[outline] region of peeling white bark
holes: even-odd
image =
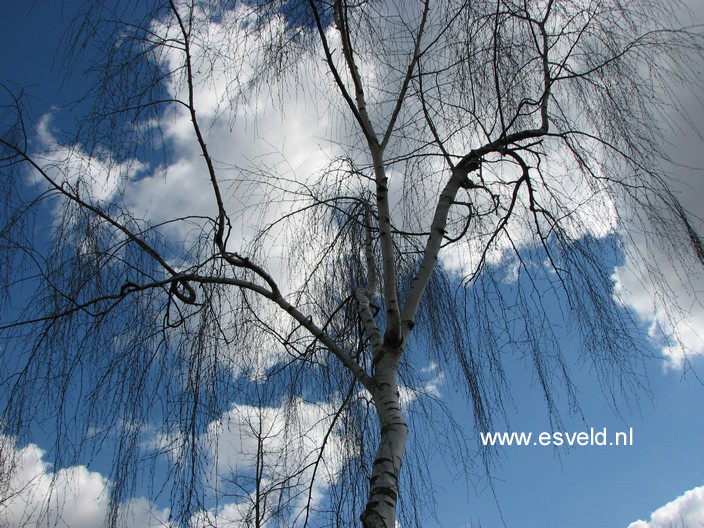
[[[399,491],[399,479],[408,431],[407,425],[401,410],[398,382],[398,364],[403,349],[397,348],[384,348],[379,358],[374,377],[376,388],[373,398],[377,412],[380,428],[380,439],[372,469],[370,480],[370,493],[366,508],[361,517],[364,528],[395,528],[397,502]]]

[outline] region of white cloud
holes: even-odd
[[[147,167],[142,163],[134,159],[118,162],[108,150],[97,151],[91,155],[80,146],[68,147],[61,145],[52,128],[52,112],[48,112],[39,120],[37,131],[38,142],[35,148],[35,159],[40,160],[46,172],[57,184],[70,186],[75,194],[89,203],[94,203],[111,200],[119,191],[124,181],[136,178]],[[34,181],[40,182],[41,178],[35,174]]]
[[[210,469],[206,479],[226,493],[217,509],[196,512],[191,519],[194,526],[241,526],[252,518],[255,496],[251,477],[255,474],[259,448],[257,435],[261,432],[262,444],[261,507],[268,515],[290,499],[289,513],[295,517],[305,510],[308,500],[308,489],[321,446],[325,445],[324,455],[319,464],[311,493],[311,504],[313,508],[323,500],[326,487],[336,479],[348,455],[339,432],[334,429],[324,441],[340,402],[311,403],[298,400],[287,406],[260,408],[248,405],[232,405],[231,410],[210,425],[208,433],[201,440],[209,455]],[[7,469],[12,469],[12,478],[2,485],[0,499],[0,526],[11,528],[40,525],[92,528],[102,525],[108,511],[110,481],[101,474],[82,465],[67,467],[54,471],[43,450],[34,443],[19,449],[12,437],[0,436],[3,453],[14,453],[0,470],[0,475],[8,475]],[[137,497],[125,502],[120,509],[120,520],[127,526],[139,528],[169,527],[169,509],[159,509],[147,498]],[[242,487],[228,488],[227,479],[236,479]],[[288,498],[281,493],[282,488],[289,493]]]
[[[704,328],[704,307],[696,296],[704,287],[704,277],[694,271],[676,270],[666,257],[662,256],[659,260],[658,265],[664,274],[660,277],[649,275],[643,269],[643,264],[635,264],[631,257],[627,258],[624,265],[616,268],[613,277],[615,282],[614,293],[617,299],[636,314],[639,319],[649,327],[648,334],[653,344],[661,348],[665,361],[665,369],[683,369],[686,361],[704,355],[704,341],[700,330]]]
[[[639,520],[631,523],[627,528],[691,528],[704,527],[704,486],[699,486],[687,491],[682,495],[670,502],[659,508],[652,513],[649,521]]]
[[[199,439],[205,463],[203,477],[220,495],[218,507],[196,512],[191,519],[193,527],[222,526],[240,526],[254,524],[256,496],[255,477],[259,471],[260,512],[266,520],[274,514],[288,516],[291,523],[305,513],[310,491],[312,512],[324,498],[327,487],[336,481],[342,467],[349,455],[337,423],[332,428],[332,423],[341,402],[333,398],[332,402],[312,403],[299,399],[279,407],[235,404],[217,420],[210,423],[207,431]],[[173,447],[182,445],[180,437],[175,434],[157,436],[145,448],[169,454],[169,462],[174,463],[179,454]]]
[[[253,482],[248,477],[254,475],[258,461],[258,434],[261,430],[263,470],[260,487],[262,493],[261,508],[269,514],[288,500],[281,493],[282,488],[290,491],[290,512],[295,516],[305,509],[308,499],[308,488],[321,447],[325,443],[325,451],[318,468],[311,496],[313,508],[324,498],[326,488],[337,475],[347,457],[340,435],[335,430],[324,440],[340,402],[316,404],[299,400],[288,406],[260,408],[248,405],[232,405],[231,410],[210,425],[208,433],[201,440],[211,464],[207,478],[220,489],[230,493],[217,509],[197,512],[191,520],[194,526],[240,526],[253,516],[254,493]],[[53,470],[43,450],[34,443],[18,449],[14,439],[0,435],[3,452],[15,453],[0,470],[0,475],[7,475],[4,469],[12,468],[12,477],[0,491],[0,526],[14,528],[30,525],[63,525],[75,528],[93,528],[102,524],[108,511],[110,481],[99,473],[81,465]],[[147,498],[139,497],[129,500],[120,507],[120,517],[125,525],[138,528],[169,527],[169,509],[159,509]],[[234,479],[243,487],[230,489],[224,479]]]
[[[294,516],[305,508],[308,498],[307,488],[313,476],[314,465],[320,454],[321,447],[325,445],[312,490],[312,506],[322,499],[326,487],[339,475],[342,465],[348,457],[339,432],[335,429],[326,437],[340,402],[314,403],[297,400],[289,405],[260,408],[248,405],[235,405],[219,420],[211,424],[209,434],[218,438],[216,443],[210,442],[213,450],[210,454],[213,460],[217,460],[217,465],[212,468],[217,479],[228,478],[235,474],[254,474],[258,458],[258,434],[262,439],[260,456],[263,470],[261,488],[269,495],[266,499],[270,505],[278,501],[282,483],[294,499],[291,505]],[[207,512],[211,518],[245,519],[254,501],[254,496],[242,496],[238,502],[225,505],[219,512]]]
[[[0,499],[0,525],[15,528],[23,526],[69,526],[73,528],[92,528],[102,525],[108,510],[108,495],[109,481],[104,476],[81,465],[68,467],[53,471],[51,465],[45,460],[46,453],[33,443],[18,450],[15,440],[4,435],[0,439],[3,451],[15,454],[8,460],[3,460],[3,464],[15,465],[11,480],[3,484],[3,493]],[[167,527],[168,511],[156,509],[152,503],[142,498],[137,498],[124,505],[123,511],[130,526],[141,528]]]
[[[442,398],[441,387],[445,380],[445,374],[436,362],[430,362],[427,366],[420,369],[420,373],[427,379],[424,379],[421,386],[412,388],[401,384],[399,389],[401,406],[406,413],[411,404],[420,396],[430,396],[434,398]]]
[[[194,16],[205,18],[201,23],[195,22],[191,45],[194,76],[194,103],[201,132],[215,166],[226,209],[233,223],[232,250],[241,251],[262,224],[290,211],[296,202],[294,193],[327,165],[337,152],[332,141],[319,139],[330,135],[329,105],[320,105],[319,95],[329,84],[324,76],[320,77],[318,64],[307,61],[296,79],[283,80],[256,91],[245,88],[252,79],[256,65],[264,61],[266,42],[274,37],[284,22],[275,16],[257,36],[243,30],[251,22],[251,10],[243,5],[235,9],[223,12],[217,21],[210,20],[208,10],[197,11]],[[216,206],[210,179],[188,110],[183,105],[173,105],[157,123],[176,155],[176,159],[144,178],[131,184],[126,191],[126,202],[133,212],[155,222],[176,218],[186,214],[215,216]],[[171,97],[184,101],[188,99],[186,80],[176,73],[166,84]],[[167,71],[182,71],[183,54],[172,48],[161,59]],[[154,22],[154,32],[165,37],[178,29],[163,22]],[[184,225],[175,234],[183,239],[192,226]]]

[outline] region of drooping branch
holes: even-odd
[[[211,185],[215,198],[218,211],[217,224],[215,235],[215,242],[221,253],[225,253],[225,231],[227,216],[222,195],[213,163],[196,115],[194,92],[194,76],[191,50],[190,33],[186,28],[183,20],[173,0],[169,0],[169,4],[176,20],[183,39],[183,50],[186,69],[186,79],[188,91],[188,102],[187,106],[190,116],[192,127],[196,135],[198,144],[206,164]]]
[[[132,242],[138,246],[160,265],[170,274],[175,277],[178,273],[159,253],[142,238],[128,229],[125,225],[115,219],[100,208],[84,200],[77,192],[73,192],[69,185],[61,184],[57,183],[30,155],[15,145],[6,141],[6,140],[0,137],[0,144],[6,147],[17,154],[21,159],[27,163],[48,183],[50,187],[69,201],[74,203],[81,208],[89,211],[112,226],[112,227],[121,232]]]

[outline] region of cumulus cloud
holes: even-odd
[[[296,525],[295,519],[304,518],[309,502],[313,512],[324,498],[326,490],[339,477],[342,466],[349,458],[349,450],[335,417],[342,401],[334,398],[329,402],[314,403],[298,399],[280,406],[253,405],[233,403],[228,410],[210,424],[199,440],[204,458],[203,478],[218,492],[218,506],[193,513],[191,520],[193,527],[254,525],[257,508],[262,522],[276,515]],[[158,436],[145,447],[168,455],[172,464],[180,454],[171,447],[182,443],[178,434]]]
[[[228,412],[210,424],[208,431],[201,440],[210,464],[205,477],[224,493],[217,508],[196,512],[191,519],[194,526],[240,526],[252,520],[255,509],[255,476],[259,470],[260,509],[265,518],[283,510],[294,518],[307,508],[310,482],[310,504],[314,507],[324,499],[326,487],[336,479],[348,456],[341,433],[331,426],[340,402],[312,403],[297,400],[281,407],[263,407],[233,404]],[[54,470],[46,458],[46,452],[34,443],[19,449],[13,438],[0,436],[3,452],[14,453],[0,470],[0,475],[11,475],[0,490],[0,525],[15,528],[28,525],[65,525],[74,528],[90,528],[101,526],[108,512],[110,481],[100,473],[79,465]],[[168,509],[159,509],[154,503],[143,497],[134,497],[120,507],[120,518],[127,526],[141,528],[170,527]],[[162,437],[152,447],[159,449],[159,441],[174,443],[174,438]]]
[[[261,464],[261,482],[262,510],[289,502],[291,514],[295,516],[305,509],[308,502],[308,487],[312,481],[314,471],[318,471],[311,491],[311,502],[314,507],[323,497],[325,489],[339,474],[342,466],[348,458],[341,432],[332,425],[340,402],[310,403],[299,399],[280,407],[260,407],[248,405],[234,405],[221,419],[211,423],[208,434],[219,439],[216,446],[212,443],[211,460],[218,462],[212,468],[216,479],[238,477],[240,492],[236,501],[231,501],[218,511],[202,512],[199,518],[234,519],[246,520],[251,515],[255,501],[252,475],[256,474],[257,464]]]
[[[133,179],[146,169],[145,165],[137,160],[131,159],[118,162],[109,150],[105,149],[89,154],[80,145],[68,147],[60,143],[52,127],[53,112],[49,112],[40,119],[37,128],[37,141],[34,157],[41,161],[47,173],[58,185],[69,186],[82,199],[90,203],[94,203],[111,200],[120,190],[120,186],[124,181]],[[43,183],[41,177],[35,174],[34,181]]]
[[[649,328],[650,335],[655,345],[662,350],[666,369],[682,369],[687,361],[704,355],[704,311],[701,294],[704,289],[704,276],[697,262],[690,268],[673,265],[673,253],[678,254],[677,247],[675,251],[655,250],[648,262],[636,262],[630,258],[615,273],[617,292],[625,303]],[[687,115],[683,116],[673,113],[670,117],[675,125],[666,148],[672,161],[666,168],[665,176],[672,191],[689,215],[689,221],[701,235],[704,231],[704,180],[702,176],[701,134],[693,133],[692,126],[704,124],[704,107],[696,94],[691,93],[682,87],[674,96],[680,101]],[[686,0],[689,10],[681,12],[683,25],[697,24],[704,20],[704,3],[694,0]],[[662,273],[657,283],[643,279],[645,267],[656,263]]]
[[[699,274],[688,274],[669,265],[667,258],[663,257],[658,264],[663,268],[665,281],[644,280],[645,275],[641,266],[635,265],[632,259],[627,259],[625,264],[616,268],[613,278],[615,282],[614,292],[619,301],[634,312],[641,321],[648,326],[648,335],[654,345],[661,349],[665,362],[664,369],[682,369],[687,361],[704,354],[704,340],[699,329],[704,328],[704,307],[696,297],[704,285],[704,278]]]
[[[350,138],[343,112],[330,101],[340,101],[330,75],[326,75],[316,60],[303,61],[277,83],[269,83],[265,89],[251,90],[244,88],[256,78],[256,65],[263,63],[267,40],[273,39],[285,21],[274,16],[259,35],[238,36],[253,16],[243,4],[211,21],[207,10],[197,11],[192,42],[194,100],[201,129],[217,170],[233,232],[229,240],[232,251],[242,251],[264,225],[290,213],[305,199],[310,185],[338,156],[359,157],[361,150],[347,144]],[[209,177],[192,125],[189,111],[181,105],[174,105],[156,122],[176,156],[169,164],[155,168],[148,174],[138,173],[143,168],[132,163],[134,173],[124,191],[124,202],[131,213],[157,224],[187,215],[215,217],[215,201]],[[551,193],[538,194],[538,200],[549,205],[558,197],[575,210],[564,220],[571,235],[603,237],[613,231],[616,217],[610,201],[576,178],[579,173],[553,163],[549,169],[557,174]],[[442,160],[430,158],[420,179],[402,166],[388,168],[394,223],[404,228],[404,218],[413,217],[413,229],[427,230],[438,191],[447,176]],[[492,232],[484,226],[481,234],[444,249],[441,255],[444,268],[465,274],[472,273]],[[388,75],[382,63],[363,63],[362,68],[369,74],[366,96],[379,129],[383,130],[393,105],[387,94]],[[496,264],[515,248],[533,243],[534,232],[527,206],[507,228],[509,236],[501,236],[486,255],[490,262]],[[269,231],[264,252],[269,266],[283,265],[287,252],[285,222]],[[487,184],[508,204],[512,188],[505,183],[515,178],[515,170],[486,171],[482,174]],[[190,221],[169,223],[164,231],[178,241],[187,241],[199,232]],[[172,98],[187,100],[187,85],[181,75],[173,74],[165,85]],[[182,71],[182,52],[170,48],[159,59],[166,71]],[[114,194],[110,178],[93,176],[96,197],[107,198]],[[172,38],[177,28],[163,20],[152,23],[155,35]],[[416,145],[394,137],[388,149],[403,153]],[[403,195],[408,186],[420,191],[422,203],[405,202]],[[461,207],[452,210],[450,222],[462,226],[467,212]],[[419,102],[411,99],[403,107],[404,116],[421,113]],[[276,278],[292,279],[284,269],[269,269]],[[102,174],[100,159],[84,165]],[[327,35],[334,48],[339,35],[332,28]],[[399,9],[396,3],[381,4],[393,14]],[[41,136],[55,144],[46,127],[41,127]],[[460,153],[465,146],[460,139],[451,149]],[[354,159],[355,165],[369,165],[370,159]],[[362,181],[353,194],[369,183]],[[55,149],[57,160],[62,149]],[[285,289],[295,291],[295,284]]]
[[[232,222],[231,250],[241,252],[262,225],[291,211],[296,204],[296,194],[339,153],[334,141],[321,139],[330,135],[330,108],[319,106],[319,95],[332,87],[327,79],[319,74],[317,64],[308,61],[301,65],[296,79],[268,84],[266,88],[252,89],[250,84],[256,77],[255,68],[266,60],[267,42],[281,30],[284,20],[273,16],[256,36],[244,31],[254,15],[246,5],[222,12],[217,20],[212,20],[206,9],[195,13],[194,31],[191,44],[193,67],[193,96],[201,132],[215,166],[226,210]],[[213,189],[188,109],[181,105],[174,105],[163,114],[157,124],[176,156],[173,160],[127,187],[125,200],[131,211],[153,222],[163,222],[186,214],[215,216],[216,206]],[[165,84],[170,96],[183,101],[188,101],[187,82],[175,73]],[[159,59],[166,71],[181,71],[184,58],[182,52],[171,49]],[[178,28],[167,21],[154,21],[153,32],[165,38],[173,37]],[[192,226],[184,224],[172,233],[183,241]],[[271,238],[275,239],[279,230],[275,229]]]
[[[102,525],[108,510],[108,497],[109,481],[98,472],[89,470],[86,466],[80,465],[53,470],[50,463],[46,461],[46,453],[38,446],[31,443],[19,449],[14,439],[3,435],[0,440],[3,451],[15,454],[2,462],[14,468],[11,479],[3,484],[0,500],[0,525],[15,528],[23,526],[69,526],[73,528],[92,528]],[[122,511],[130,526],[145,528],[168,527],[168,510],[159,510],[148,499],[136,498],[123,505]]]
[[[704,526],[704,486],[699,486],[687,491],[683,494],[672,501],[659,508],[652,513],[649,521],[639,520],[631,523],[627,528],[692,528]]]

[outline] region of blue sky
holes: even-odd
[[[573,447],[510,446],[497,448],[498,460],[492,471],[493,491],[481,477],[468,490],[461,475],[453,474],[454,462],[435,460],[432,471],[437,479],[438,515],[444,526],[458,528],[480,523],[483,527],[505,526],[521,528],[555,527],[664,528],[657,520],[673,514],[704,523],[704,413],[700,412],[704,401],[704,387],[697,377],[704,380],[704,360],[693,337],[692,373],[684,371],[675,364],[656,359],[646,363],[650,392],[636,402],[625,403],[614,410],[602,393],[588,364],[574,367],[574,381],[578,387],[582,414],[570,415],[566,402],[560,401],[565,431],[570,433],[591,427],[611,433],[633,429],[633,446]],[[73,99],[85,87],[80,73],[65,79],[60,70],[60,37],[72,18],[73,2],[32,1],[0,4],[2,69],[0,80],[24,87],[32,97],[31,110],[35,119]],[[700,142],[693,134],[671,135],[671,153],[681,164],[672,168],[679,181],[674,184],[684,205],[697,216],[704,217],[704,184],[700,167],[704,167]],[[524,365],[516,361],[509,370],[514,401],[508,412],[512,431],[538,433],[550,430],[542,398]],[[97,460],[93,466],[64,468],[77,481],[88,485],[77,492],[77,509],[102,501],[93,490],[107,479],[105,460]],[[469,422],[472,414],[447,380],[437,390],[459,418]],[[641,319],[644,337],[655,319],[646,301],[635,297],[629,308]],[[133,202],[148,209],[139,196],[153,198],[154,191],[145,180],[137,191]],[[73,119],[69,111],[54,111],[53,126],[69,127]],[[52,471],[36,448],[26,456],[46,472]],[[704,112],[694,104],[689,117],[704,131]],[[697,329],[704,323],[701,307],[693,307],[690,322]],[[560,343],[566,356],[578,354],[578,345],[567,339]],[[662,342],[656,338],[648,341],[652,355],[662,355]],[[150,506],[140,497],[134,503],[135,515],[141,515]],[[289,137],[290,151],[295,154],[302,147]],[[82,521],[77,514],[72,525],[79,526]],[[158,503],[156,517],[166,504]],[[40,441],[37,448],[48,449]]]

